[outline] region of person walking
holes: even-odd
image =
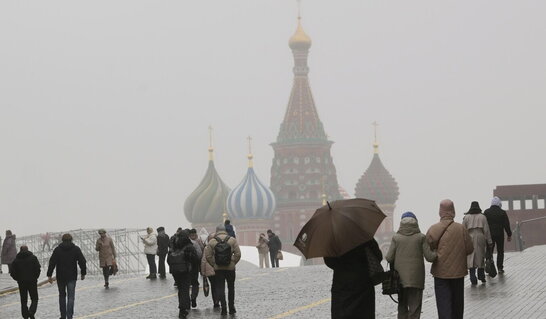
[[[269,238],[268,245],[272,268],[278,268],[279,266],[278,252],[282,249],[282,244],[278,236],[269,229],[268,231],[267,229],[268,240]]]
[[[11,230],[6,230],[4,241],[2,247],[0,258],[1,259],[0,264],[6,264],[8,267],[8,272],[11,273],[11,264],[15,259],[17,254],[16,243],[16,238],[15,234],[13,234]]]
[[[229,314],[236,314],[235,303],[235,289],[234,285],[236,276],[236,265],[239,261],[241,257],[241,252],[236,238],[229,236],[227,233],[224,225],[220,225],[216,227],[216,233],[205,248],[206,261],[214,268],[216,279],[216,292],[221,305],[221,315],[227,315],[227,309],[229,306]],[[228,303],[226,308],[225,287],[226,281],[228,289]]]
[[[496,247],[497,249],[497,265],[499,274],[504,274],[504,231],[507,235],[507,241],[510,242],[512,234],[509,219],[506,213],[502,208],[502,200],[496,196],[491,200],[491,207],[483,212],[487,219],[491,234],[493,244],[491,250],[491,254]]]
[[[234,227],[229,219],[228,219],[224,221],[224,225],[226,229],[227,234],[232,237],[235,238],[236,238],[235,228]]]
[[[422,299],[424,287],[425,277],[424,257],[427,261],[432,262],[437,258],[436,253],[432,251],[427,241],[425,236],[420,230],[417,218],[412,212],[406,212],[402,216],[399,228],[397,232],[393,237],[387,254],[385,258],[389,263],[394,264],[394,269],[399,273],[402,286],[398,295],[398,319],[419,319],[421,315]]]
[[[266,268],[270,268],[269,260],[268,256],[269,248],[268,244],[269,240],[265,238],[265,234],[261,233],[259,236],[258,241],[256,247],[258,249],[259,257],[259,266],[260,268],[264,268],[264,263]]]
[[[184,231],[177,232],[173,241],[173,248],[169,253],[167,260],[170,270],[170,272],[177,284],[178,290],[179,314],[179,318],[186,318],[188,314],[188,310],[190,309],[190,298],[189,294],[190,278],[190,273],[193,265],[199,261],[195,248],[188,236],[188,232]]]
[[[59,304],[61,319],[73,319],[75,299],[75,292],[77,277],[77,265],[80,268],[81,280],[84,280],[86,275],[86,260],[81,251],[81,249],[72,242],[73,238],[70,234],[66,233],[62,237],[61,243],[55,248],[50,258],[47,273],[49,283],[53,283],[52,273],[56,269],[56,279],[59,292]]]
[[[355,318],[364,319],[370,319],[375,318],[375,289],[369,274],[367,257],[367,253],[375,257],[378,261],[382,261],[382,254],[376,241],[373,239],[358,246],[350,251],[339,257],[324,257],[324,261],[327,266],[333,270],[333,277],[331,291],[331,319],[351,319]]]
[[[149,267],[149,274],[145,279],[157,279],[157,270],[156,266],[155,257],[158,251],[157,236],[153,232],[153,228],[149,227],[147,229],[147,234],[141,238],[144,244],[144,252],[146,256]]]
[[[22,245],[20,250],[12,264],[11,276],[18,284],[20,296],[22,317],[26,319],[34,319],[37,309],[38,303],[38,299],[37,281],[41,272],[41,266],[37,258],[33,253],[29,251],[27,245]],[[31,302],[30,309],[28,306],[28,297],[30,294]]]
[[[437,252],[437,259],[432,263],[431,272],[434,277],[434,285],[439,319],[462,319],[464,312],[464,278],[467,274],[467,256],[473,252],[472,240],[467,230],[461,223],[454,222],[455,212],[454,204],[450,199],[441,201],[439,211],[440,221],[430,227],[425,237],[431,248]]]
[[[463,219],[463,224],[468,231],[471,238],[474,250],[467,258],[467,265],[469,269],[471,285],[476,285],[478,280],[482,281],[482,283],[486,283],[485,273],[484,269],[485,265],[485,256],[487,247],[492,245],[492,240],[487,219],[483,214],[478,202],[477,201],[473,201],[469,210],[465,215]],[[476,275],[476,268],[477,270],[477,278]]]
[[[113,241],[111,237],[107,236],[105,229],[99,229],[98,232],[100,236],[97,240],[95,250],[99,252],[99,263],[101,268],[102,268],[104,280],[105,281],[104,286],[107,290],[109,287],[109,276],[114,274],[114,269],[117,265],[116,264],[116,252]]]
[[[201,263],[201,259],[203,255],[204,245],[197,233],[196,229],[190,229],[189,232],[189,237],[196,250],[198,258],[195,263],[192,267],[190,274],[191,294],[191,304],[192,308],[197,308],[196,300],[198,296],[199,292],[199,278]]]
[[[157,246],[158,244],[157,254],[159,258],[158,263],[158,271],[160,279],[165,279],[166,277],[165,263],[166,257],[168,253],[170,240],[169,236],[165,232],[164,227],[158,227],[157,230],[158,235],[157,236]]]
[[[209,281],[210,285],[210,289],[213,302],[213,308],[219,308],[220,306],[219,301],[216,290],[216,278],[215,274],[214,267],[207,262],[204,252],[201,261],[201,268],[200,266],[201,275]],[[209,242],[215,235],[215,233],[213,233],[208,236],[205,247],[207,246]]]

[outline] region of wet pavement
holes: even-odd
[[[237,314],[231,318],[330,318],[329,292],[332,274],[326,266],[312,266],[295,268],[259,269],[246,265],[238,268],[236,286],[236,304]],[[546,318],[546,246],[531,247],[522,253],[510,253],[506,255],[505,275],[490,279],[485,285],[471,286],[467,278],[465,289],[465,318]],[[152,281],[132,276],[111,279],[111,289],[105,291],[100,277],[88,278],[77,283],[75,318],[177,318],[177,300],[172,278]],[[40,301],[36,318],[58,318],[57,290],[55,285],[47,285],[39,289]],[[19,318],[19,306],[17,293],[0,296],[0,318]],[[432,277],[428,274],[423,299],[423,318],[437,318]],[[201,293],[197,301],[199,307],[191,311],[189,318],[220,318],[219,311],[213,310],[210,296],[206,298]],[[378,291],[376,298],[377,318],[396,318],[396,304]],[[0,279],[0,284],[6,284],[5,279]]]

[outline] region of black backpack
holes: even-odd
[[[215,263],[220,266],[226,266],[230,265],[232,258],[232,249],[230,245],[228,244],[228,240],[232,237],[228,236],[226,236],[222,241],[218,236],[214,237],[217,242],[217,243],[214,248],[214,253]]]

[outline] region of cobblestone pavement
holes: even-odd
[[[236,301],[237,315],[233,318],[330,318],[330,288],[332,273],[326,266],[312,266],[296,268],[260,269],[245,266],[238,269],[236,287]],[[506,257],[506,275],[488,279],[487,284],[472,287],[467,278],[465,289],[465,318],[546,318],[546,246],[531,247],[522,253],[509,253]],[[78,281],[76,297],[76,318],[177,318],[177,301],[172,279],[150,281],[140,277],[113,278],[110,290],[103,289],[101,278],[89,278],[84,281]],[[40,296],[37,318],[58,318],[57,291],[56,286],[47,285],[39,290]],[[437,318],[432,277],[428,274],[424,293],[423,312],[422,318]],[[0,318],[19,318],[18,294],[10,294],[0,297]],[[191,311],[189,318],[220,318],[219,311],[212,310],[212,300],[200,294],[197,309]],[[396,318],[396,304],[386,296],[382,296],[378,289],[376,297],[377,318]]]

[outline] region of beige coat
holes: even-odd
[[[267,254],[269,251],[268,243],[268,239],[261,237],[260,237],[256,246],[256,247],[258,250],[259,254]]]
[[[112,266],[114,261],[116,257],[116,251],[114,246],[113,241],[110,237],[106,236],[105,238],[99,237],[96,242],[96,249],[99,253],[100,267]]]
[[[491,236],[487,219],[484,214],[472,214],[468,213],[463,220],[463,224],[467,229],[472,240],[474,250],[471,254],[467,256],[467,268],[484,268],[484,262],[487,246],[492,244]]]
[[[229,240],[227,242],[231,247],[232,252],[232,256],[231,263],[226,266],[221,266],[216,264],[214,260],[214,249],[217,243],[215,237],[210,240],[205,248],[205,256],[208,263],[209,264],[214,267],[214,270],[235,270],[235,266],[241,258],[241,252],[238,244],[236,238],[230,236]],[[229,235],[224,231],[216,232],[216,236],[222,240],[223,240]]]
[[[434,277],[445,279],[451,279],[462,278],[468,274],[467,269],[467,256],[473,252],[472,240],[468,233],[467,229],[461,224],[454,222],[455,212],[454,206],[452,200],[445,200],[440,203],[440,222],[430,227],[426,235],[427,241],[432,249],[436,249],[437,253],[437,259],[432,265],[431,272]]]
[[[424,257],[428,262],[433,262],[437,257],[435,252],[431,250],[429,245],[426,240],[425,235],[421,233],[416,219],[409,217],[401,219],[400,227],[397,233],[393,236],[389,250],[385,258],[390,263],[394,262],[394,268],[399,272],[401,283],[404,288],[415,288],[424,289],[425,275]]]
[[[215,272],[214,267],[209,264],[206,259],[206,255],[205,257],[204,253],[201,259],[201,268],[200,266],[201,275],[206,277],[215,276]]]

